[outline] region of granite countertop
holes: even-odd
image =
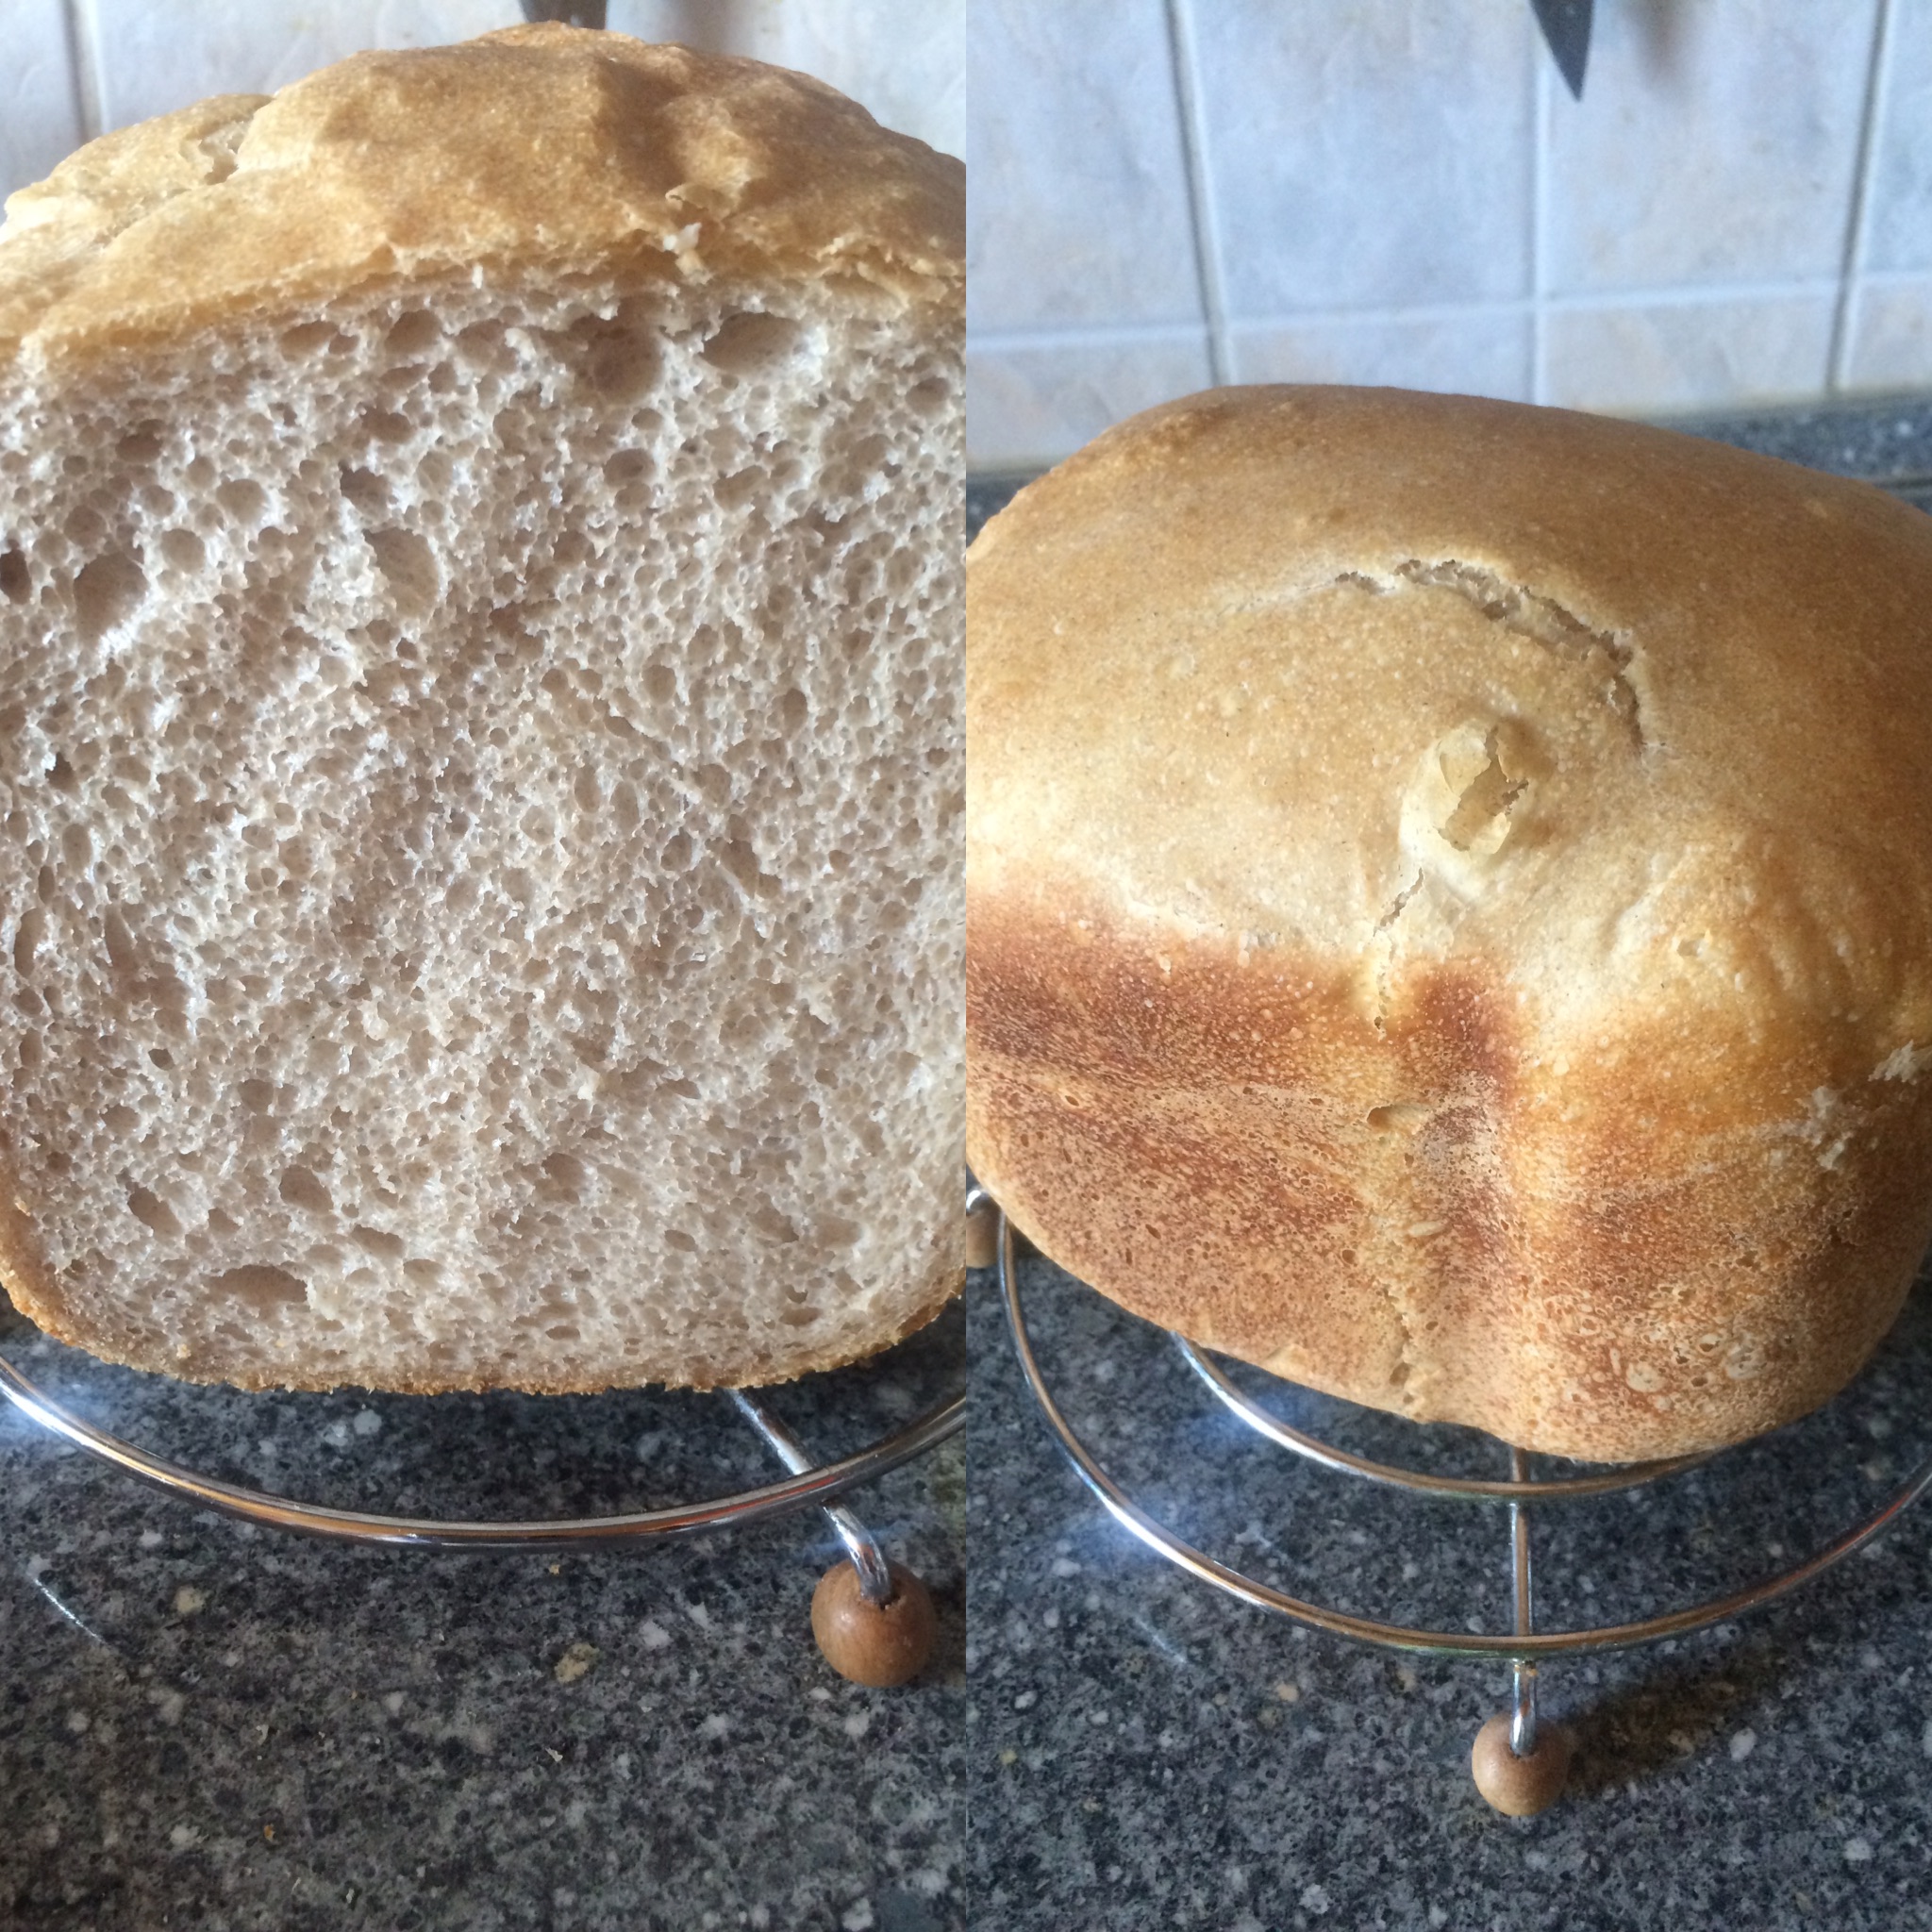
[[[811,1588],[839,1552],[818,1510],[698,1539],[574,1554],[453,1553],[348,1547],[293,1538],[185,1507],[65,1446],[8,1408],[0,1417],[5,1694],[0,1694],[0,1924],[69,1932],[325,1932],[325,1928],[582,1928],[619,1932],[747,1927],[933,1932],[963,1926],[963,1460],[960,1439],[853,1494],[858,1515],[933,1587],[941,1620],[935,1660],[910,1688],[880,1692],[846,1684],[823,1662],[808,1628]],[[701,1498],[773,1480],[777,1465],[723,1398],[645,1391],[585,1398],[246,1395],[101,1368],[9,1318],[0,1347],[29,1374],[97,1423],[204,1473],[352,1508],[443,1515],[597,1513]],[[822,1456],[861,1447],[958,1383],[964,1320],[958,1307],[881,1361],[771,1392],[771,1406]]]
[[[1467,1768],[1474,1731],[1509,1700],[1507,1664],[1455,1661],[1353,1643],[1237,1602],[1158,1557],[1113,1523],[1065,1463],[1019,1374],[994,1280],[976,1274],[970,1293],[969,1696],[970,1873],[975,1923],[1014,1932],[1076,1927],[1274,1932],[1315,1927],[1641,1932],[1698,1925],[1905,1932],[1932,1924],[1932,1504],[1798,1593],[1736,1622],[1662,1645],[1551,1660],[1541,1671],[1541,1707],[1580,1740],[1568,1795],[1540,1819],[1501,1819],[1477,1796]],[[1071,1421],[1145,1506],[1210,1553],[1281,1588],[1360,1615],[1439,1627],[1507,1627],[1507,1524],[1492,1507],[1422,1500],[1308,1469],[1229,1419],[1155,1331],[1035,1257],[1022,1261],[1024,1304],[1044,1373]],[[1781,1569],[1875,1508],[1932,1450],[1932,1291],[1923,1284],[1874,1369],[1821,1416],[1654,1489],[1533,1511],[1540,1623],[1550,1628],[1614,1622],[1724,1594]],[[1681,425],[1792,458],[1887,480],[1924,504],[1932,475],[1932,402],[1921,399]],[[1242,1372],[1239,1379],[1282,1412],[1360,1452],[1469,1474],[1507,1474],[1500,1445],[1458,1429],[1418,1429]],[[981,479],[972,493],[975,520],[1004,502],[1012,479]]]
[[[1722,1924],[1765,1932],[1932,1927],[1932,1515],[1924,1504],[1868,1549],[1779,1605],[1681,1641],[1544,1664],[1540,1707],[1580,1740],[1568,1794],[1542,1817],[1511,1822],[1489,1810],[1468,1774],[1474,1732],[1509,1701],[1507,1664],[1441,1660],[1334,1638],[1237,1602],[1155,1556],[1116,1525],[1066,1466],[1021,1378],[993,1281],[977,1276],[971,1293],[968,1721],[973,1923],[1009,1931],[1278,1931],[1317,1926],[1632,1932]],[[1071,1423],[1141,1505],[1210,1554],[1280,1589],[1354,1614],[1434,1629],[1509,1627],[1508,1535],[1500,1509],[1415,1498],[1308,1469],[1229,1419],[1158,1334],[1035,1257],[1023,1263],[1024,1303],[1044,1374]],[[1619,1622],[1718,1597],[1775,1573],[1874,1511],[1932,1451],[1932,1294],[1922,1289],[1876,1369],[1822,1416],[1656,1489],[1532,1511],[1540,1625],[1555,1629]],[[1240,1379],[1287,1418],[1358,1453],[1461,1474],[1507,1474],[1501,1446],[1459,1429],[1418,1429],[1244,1373]]]

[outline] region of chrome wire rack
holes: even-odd
[[[1655,1484],[1740,1453],[1736,1450],[1607,1468],[1584,1474],[1536,1474],[1537,1458],[1499,1441],[1494,1446],[1509,1474],[1490,1480],[1447,1476],[1355,1456],[1281,1420],[1236,1386],[1210,1356],[1176,1333],[1169,1337],[1181,1360],[1217,1402],[1257,1435],[1322,1470],[1448,1503],[1504,1509],[1507,1520],[1507,1561],[1512,1614],[1508,1630],[1443,1630],[1374,1621],[1290,1594],[1202,1551],[1140,1504],[1070,1424],[1047,1383],[1029,1333],[1015,1258],[1014,1231],[1001,1212],[991,1245],[1013,1342],[1028,1389],[1075,1471],[1118,1524],[1150,1549],[1197,1578],[1248,1604],[1341,1636],[1405,1651],[1507,1661],[1511,1667],[1511,1705],[1483,1728],[1472,1757],[1476,1782],[1492,1806],[1518,1815],[1541,1809],[1560,1794],[1570,1749],[1568,1736],[1538,1721],[1537,1669],[1543,1658],[1640,1645],[1730,1621],[1789,1594],[1872,1541],[1932,1486],[1932,1457],[1927,1457],[1878,1508],[1800,1560],[1740,1590],[1636,1621],[1558,1629],[1536,1627],[1531,1520],[1537,1509]],[[992,1206],[982,1192],[973,1204],[985,1211]]]
[[[607,1515],[503,1520],[401,1516],[337,1508],[207,1476],[114,1435],[73,1411],[36,1384],[16,1363],[0,1355],[0,1395],[35,1424],[129,1475],[182,1501],[276,1530],[349,1543],[423,1548],[514,1551],[634,1543],[748,1524],[813,1506],[821,1507],[845,1552],[833,1572],[850,1562],[861,1603],[882,1610],[906,1584],[923,1590],[911,1574],[889,1564],[874,1536],[840,1496],[914,1459],[958,1432],[966,1417],[963,1386],[942,1395],[897,1428],[842,1457],[819,1463],[756,1391],[719,1391],[788,1473],[781,1480],[698,1502]]]

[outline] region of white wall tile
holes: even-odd
[[[1176,324],[1200,319],[1199,286],[1165,13],[1158,0],[975,0],[968,52],[969,318],[974,327],[1016,329],[1057,324]]]
[[[1842,266],[1876,16],[1876,0],[1659,0],[1659,4],[1599,6],[1584,100],[1578,105],[1558,89],[1548,116],[1546,288],[1554,293],[1836,275]]]
[[[608,27],[645,39],[742,54],[815,75],[858,101],[882,124],[951,154],[964,156],[966,142],[966,0],[609,0]]]
[[[1543,401],[1558,405],[1611,413],[1670,413],[1806,399],[1824,390],[1837,293],[1829,287],[1786,293],[1730,294],[1721,291],[1691,300],[1555,308],[1545,318]]]
[[[522,21],[517,0],[310,0],[300,8],[257,0],[75,0],[98,68],[105,125],[117,126],[223,92],[266,92],[365,47],[409,47],[461,40]],[[612,0],[608,24],[619,31],[750,55],[815,75],[858,99],[885,123],[958,154],[965,144],[965,0],[925,0],[916,8],[893,0]],[[44,8],[58,22],[58,0],[32,0]]]
[[[44,176],[82,138],[65,21],[60,0],[0,0],[0,198]]]
[[[1932,389],[1932,275],[1864,282],[1856,292],[1849,322],[1844,388],[1874,392]]]
[[[969,342],[967,365],[968,464],[974,471],[1032,468],[1058,460],[1117,421],[1156,404],[1206,388],[1210,380],[1205,326],[1109,341],[1006,345]]]
[[[1876,271],[1932,270],[1932,0],[1891,0],[1889,69],[1882,92],[1880,121],[1874,130],[1865,267]]]
[[[1230,330],[1232,378],[1243,382],[1316,382],[1386,386],[1528,400],[1532,395],[1531,316],[1527,305],[1509,309],[1293,319],[1266,325],[1240,325]]]
[[[1204,158],[1226,314],[1254,321],[1303,309],[1510,299],[1529,293],[1530,133],[1535,25],[1523,0],[1458,0],[1448,6],[1412,0],[1356,0],[1344,7],[1266,0],[1186,0],[1198,69]]]
[[[295,78],[365,48],[427,45],[460,40],[522,20],[514,0],[311,0],[298,8],[252,0],[75,0],[98,76],[104,127],[120,127],[219,92],[270,92]]]

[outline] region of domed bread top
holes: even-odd
[[[987,527],[969,557],[969,1142],[974,1170],[1041,1248],[1130,1306],[1214,1345],[1365,1403],[1476,1424],[1524,1446],[1616,1459],[1712,1445],[1788,1420],[1840,1387],[1891,1320],[1932,1224],[1932,520],[1870,488],[1685,436],[1558,410],[1389,391],[1249,388],[1193,397],[1126,423],[1025,491]]]
[[[746,60],[547,24],[509,28],[458,46],[358,55],[267,96],[222,96],[100,139],[8,200],[0,242],[0,352],[81,359],[346,290],[473,268],[480,278],[529,265],[687,279],[778,274],[869,286],[891,303],[954,308],[963,293],[963,164],[878,126],[863,109],[816,80]]]

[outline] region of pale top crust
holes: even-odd
[[[963,164],[879,126],[862,108],[818,81],[756,62],[549,24],[509,28],[458,46],[356,56],[267,96],[221,96],[90,142],[38,184],[9,197],[0,241],[0,357],[81,362],[359,288],[468,269],[486,275],[531,269],[667,277],[824,280],[875,291],[882,303],[956,309],[963,299]]]
[[[1140,1311],[1357,1401],[1483,1425],[1525,1445],[1617,1459],[1735,1440],[1816,1405],[1851,1374],[1893,1316],[1932,1224],[1932,521],[1872,489],[1684,436],[1550,409],[1385,391],[1258,389],[1214,391],[1135,418],[1018,496],[969,555],[969,1147],[975,1169],[1045,1250]]]

